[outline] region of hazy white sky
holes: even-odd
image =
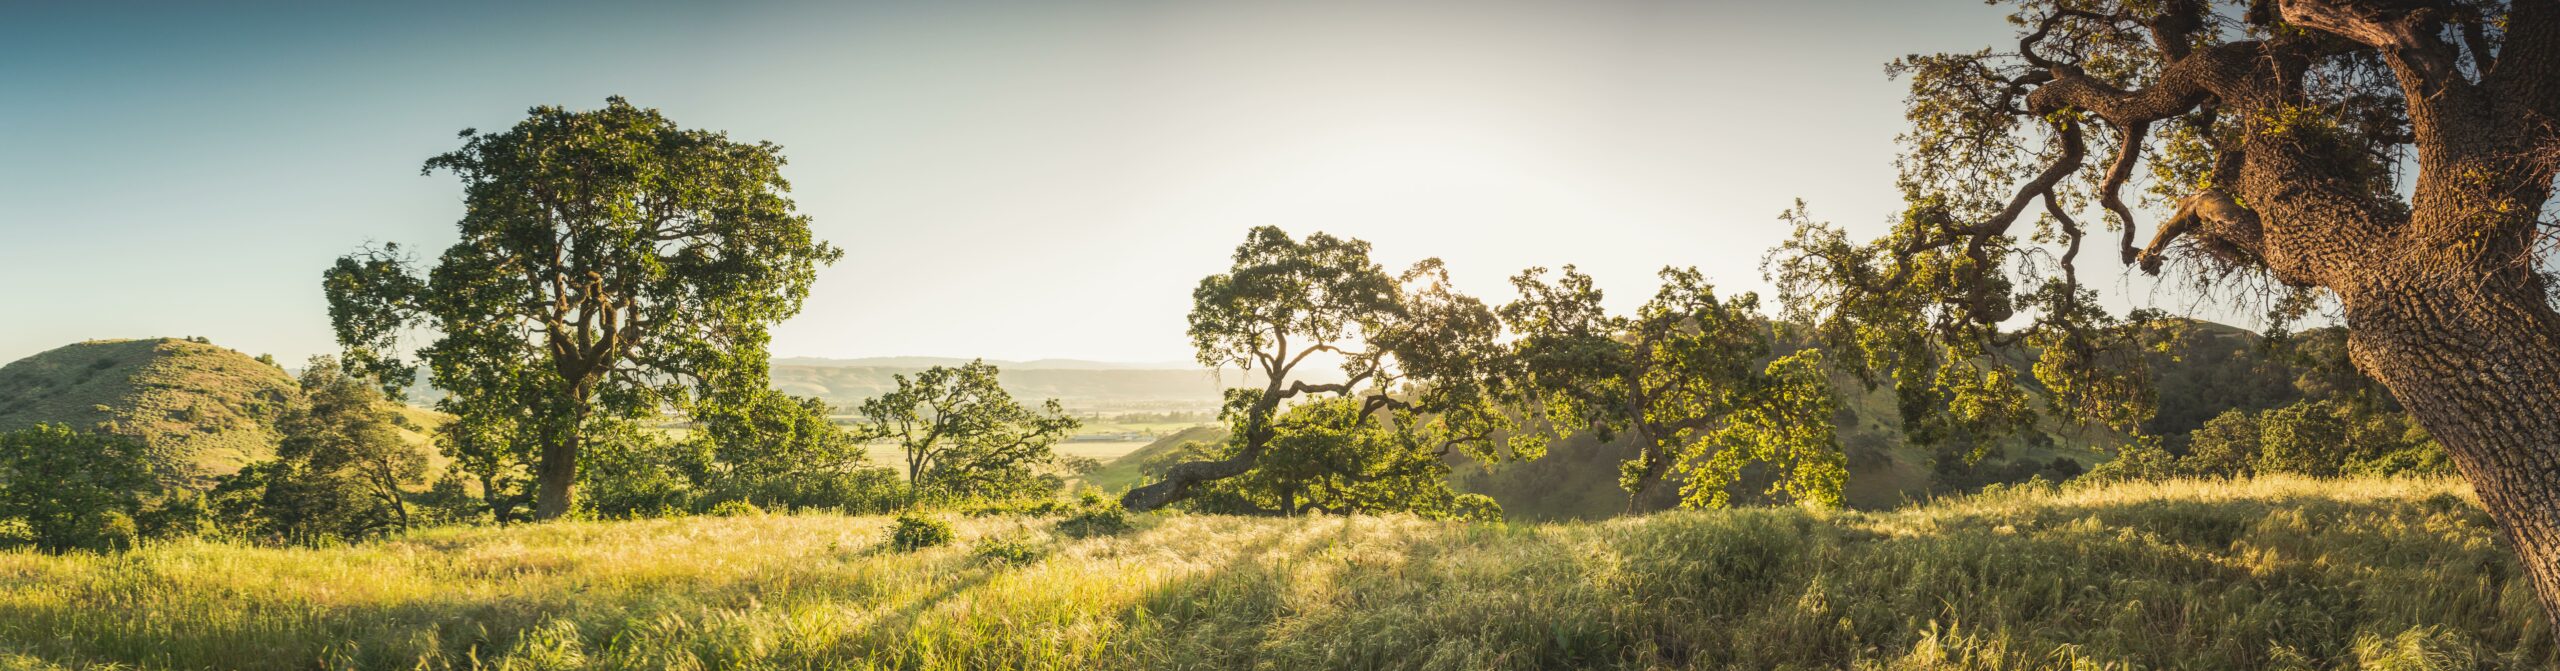
[[[474,4],[361,8],[275,4],[228,10],[93,3],[9,7],[0,42],[0,362],[80,339],[200,335],[234,348],[292,358],[334,350],[317,279],[332,259],[369,241],[399,241],[431,254],[449,244],[462,195],[450,175],[419,176],[423,159],[456,146],[457,129],[506,127],[536,103],[592,108],[614,93],[663,110],[680,123],[783,144],[800,206],[848,256],[822,274],[802,316],[777,328],[774,351],[785,356],[930,355],[1163,361],[1189,359],[1183,328],[1190,289],[1256,224],[1368,238],[1390,266],[1439,255],[1470,291],[1497,303],[1510,297],[1505,278],[1529,265],[1581,264],[1623,308],[1645,298],[1661,265],[1698,265],[1727,290],[1764,290],[1758,260],[1785,232],[1773,216],[1801,196],[1822,216],[1871,234],[1897,209],[1890,178],[1902,89],[1880,66],[1901,53],[1976,49],[2009,38],[1998,11],[1973,0],[1750,2],[1338,2],[1287,1],[802,4]]]

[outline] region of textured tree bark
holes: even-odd
[[[2560,320],[2539,296],[2445,279],[2386,289],[2348,304],[2351,352],[2360,367],[2377,377],[2446,449],[2513,546],[2547,613],[2560,614]]]

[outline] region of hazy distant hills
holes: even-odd
[[[1246,384],[1244,375],[1230,368],[1221,374],[1199,367],[1185,368],[1083,361],[1048,360],[1033,362],[988,362],[1000,368],[999,378],[1010,393],[1029,404],[1054,397],[1077,412],[1145,411],[1204,411],[1217,409],[1225,387]],[[772,368],[773,386],[789,394],[819,398],[847,413],[862,401],[896,389],[896,375],[911,375],[931,365],[957,365],[967,361],[905,357],[890,359],[835,360],[779,359]]]
[[[785,357],[772,359],[773,366],[911,369],[922,369],[934,366],[960,366],[975,360],[970,358],[905,356],[901,357],[873,357],[846,359],[814,357]],[[1200,370],[1200,366],[1190,361],[1140,362],[1120,362],[1068,359],[1043,359],[1027,361],[989,360],[984,361],[1003,370]]]

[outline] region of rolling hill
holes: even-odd
[[[0,432],[48,423],[108,431],[141,439],[164,482],[201,486],[248,463],[274,455],[274,422],[300,395],[296,381],[283,370],[242,353],[202,342],[178,339],[90,341],[57,348],[0,367]]]

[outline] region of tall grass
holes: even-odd
[[[0,668],[50,668],[110,664],[157,668],[827,668],[970,669],[1197,668],[1800,668],[1807,669],[2206,668],[2548,668],[2555,650],[2536,600],[2485,517],[2457,484],[2441,480],[2273,480],[2122,485],[2074,491],[2007,490],[1884,513],[1757,509],[1546,525],[1474,525],[1392,517],[1283,519],[1140,515],[1123,535],[1070,539],[1039,517],[959,518],[957,543],[910,553],[884,551],[887,518],[813,515],[574,523],[429,531],[386,542],[327,549],[269,549],[207,543],[161,545],[121,556],[0,555]]]

